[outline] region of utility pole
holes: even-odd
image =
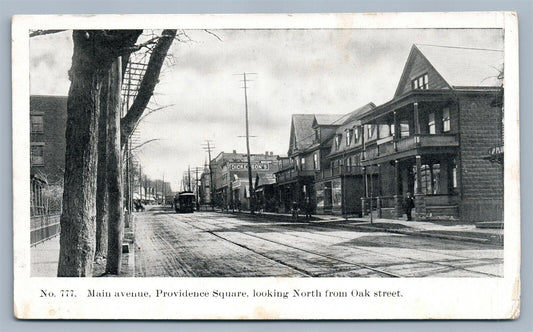
[[[211,163],[211,150],[215,147],[212,145],[212,141],[208,140],[206,140],[206,145],[203,146],[204,150],[207,150],[208,154],[209,162],[209,166],[210,186],[210,204],[213,211],[214,211],[214,191],[215,189],[213,185],[213,173]]]
[[[163,186],[162,190],[163,196],[163,205],[165,205],[166,201],[166,195],[165,176],[163,172],[163,181],[162,186]]]
[[[244,85],[242,88],[244,89],[245,107],[245,114],[246,136],[247,159],[248,173],[249,185],[250,207],[250,213],[254,215],[255,201],[255,192],[253,188],[252,173],[250,157],[249,136],[249,121],[248,116],[247,93],[248,88],[247,83],[248,81],[246,75],[253,75],[257,73],[249,73],[243,72],[243,79]],[[240,75],[242,74],[237,74]]]
[[[187,180],[188,178],[188,191],[191,191],[191,184],[190,169],[190,164],[188,167]]]
[[[198,212],[200,208],[199,195],[199,187],[198,180],[199,182],[198,173],[201,169],[201,167],[195,167],[195,185],[196,191],[195,189],[196,205],[197,210]]]

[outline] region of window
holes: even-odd
[[[406,120],[400,122],[400,136],[401,138],[408,137],[410,134],[409,122]]]
[[[315,141],[319,141],[320,139],[320,128],[316,128],[315,131]]]
[[[453,160],[452,175],[453,188],[456,189],[458,187],[457,178],[457,167],[455,159]]]
[[[388,124],[381,124],[383,125],[379,125],[379,137],[381,138],[385,138],[391,136],[390,127],[390,125]]]
[[[360,138],[359,127],[355,127],[354,130],[354,136],[355,142],[359,142],[360,140]]]
[[[350,129],[346,130],[346,146],[350,146],[353,138],[353,129]]]
[[[314,153],[313,156],[313,167],[316,171],[317,170],[319,169],[318,158],[318,153]]]
[[[30,157],[31,165],[44,165],[44,145],[32,145],[31,148],[31,152]]]
[[[376,126],[372,124],[365,125],[366,127],[366,138],[369,140],[375,138],[375,130]]]
[[[335,148],[337,151],[340,147],[341,137],[343,135],[339,135],[339,134],[335,136]]]
[[[424,74],[420,76],[419,76],[412,80],[412,88],[415,89],[419,89],[426,90],[429,88],[428,75],[429,74]]]
[[[428,128],[429,134],[434,134],[436,133],[435,122],[435,114],[434,112],[430,112],[428,118]]]
[[[305,168],[305,158],[303,157],[301,157],[300,162],[300,170],[304,170]]]
[[[451,128],[450,119],[450,112],[449,108],[444,108],[443,111],[442,124],[443,122],[443,132],[449,132]]]
[[[31,133],[43,133],[44,130],[43,125],[44,124],[43,117],[42,115],[31,115]]]

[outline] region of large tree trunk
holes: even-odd
[[[86,39],[82,31],[73,31],[74,47],[73,62],[70,74],[72,83],[69,92],[67,108],[66,148],[64,192],[63,197],[63,208],[60,220],[61,229],[60,240],[60,252],[58,270],[58,277],[79,276],[92,276],[92,266],[95,248],[95,204],[97,151],[96,147],[99,110],[99,92],[101,87],[102,69],[91,54],[94,47],[94,41]]]
[[[124,221],[123,218],[123,205],[122,196],[123,190],[121,178],[122,178],[120,134],[120,100],[121,72],[122,68],[120,58],[113,63],[110,73],[110,80],[108,106],[108,132],[107,179],[108,184],[109,202],[108,237],[108,250],[106,272],[112,274],[119,274],[121,269],[121,259]]]
[[[58,277],[75,277],[92,276],[92,266],[95,252],[96,200],[97,154],[98,127],[100,94],[103,79],[111,64],[124,50],[134,45],[142,30],[75,30],[73,34],[74,50],[72,60],[72,66],[69,72],[71,83],[67,105],[67,118],[65,164],[65,175],[63,199],[63,209],[60,221],[61,228],[58,273]]]
[[[109,81],[109,73],[107,73],[102,86],[102,92],[100,96],[100,111],[98,135],[98,152],[97,175],[96,208],[96,250],[95,255],[96,259],[102,258],[106,258],[107,254],[108,240],[108,200],[107,177],[107,123],[108,115],[107,105]]]

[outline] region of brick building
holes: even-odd
[[[317,213],[352,214],[364,214],[374,209],[382,217],[398,218],[404,213],[403,200],[408,192],[415,194],[415,219],[459,219],[465,221],[503,220],[503,117],[502,102],[503,52],[496,50],[420,45],[413,45],[406,62],[393,99],[377,107],[371,103],[344,116],[334,115],[338,120],[325,128],[314,115],[294,115],[292,120],[289,158],[281,161],[280,171],[276,173],[280,194],[280,201],[295,200],[301,203],[302,197],[311,196]]]
[[[215,205],[224,208],[239,207],[243,209],[250,209],[250,202],[251,190],[255,191],[255,188],[250,188],[248,175],[247,154],[243,153],[237,153],[235,150],[231,153],[222,152],[210,162],[213,174],[213,189]],[[264,179],[268,175],[272,176],[278,169],[278,156],[273,154],[273,152],[265,152],[265,154],[250,154],[250,159],[252,170],[252,187],[256,186],[258,176]]]
[[[40,215],[49,212],[59,212],[61,209],[61,199],[63,184],[65,157],[65,140],[67,97],[63,96],[47,96],[35,95],[30,97],[30,170],[32,194],[31,201],[31,211],[32,215]]]
[[[408,191],[415,194],[415,219],[459,219],[466,221],[502,220],[503,216],[503,165],[487,160],[487,151],[494,147],[503,145],[502,108],[498,103],[503,93],[500,80],[504,53],[499,51],[433,46],[423,46],[413,45],[393,99],[358,118],[361,124],[354,129],[363,132],[362,139],[359,149],[359,165],[364,173],[364,197],[356,193],[350,200],[360,200],[368,206],[372,200],[373,205],[383,217],[400,217],[403,212],[402,201]],[[344,159],[343,165],[349,165],[350,160]]]

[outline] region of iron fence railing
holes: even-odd
[[[54,214],[52,215],[42,215],[31,217],[30,226],[30,243],[32,246],[44,241],[55,236],[59,234],[60,230],[60,214]]]

